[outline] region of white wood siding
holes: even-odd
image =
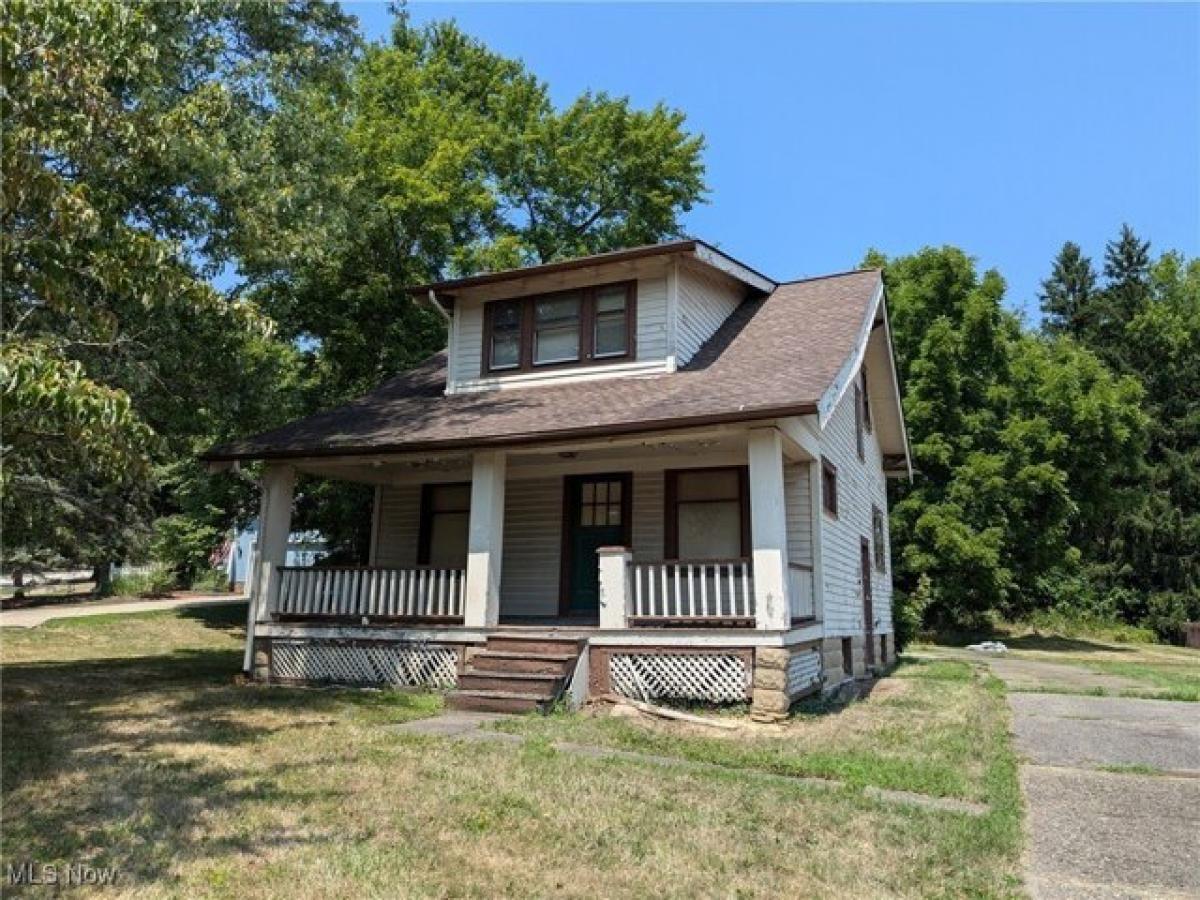
[[[865,536],[872,542],[872,504],[884,513],[885,542],[887,546],[887,495],[879,445],[874,432],[865,434],[865,463],[858,458],[855,433],[854,389],[852,384],[837,405],[826,424],[822,437],[822,453],[838,468],[838,518],[822,511],[822,539],[825,631],[828,636],[862,635],[864,628],[860,587],[860,538]],[[872,592],[877,634],[892,632],[892,567],[889,549],[886,572],[876,571],[872,557]]]
[[[685,365],[737,307],[745,296],[745,287],[733,280],[713,272],[689,266],[680,266],[677,283],[677,317],[676,348],[678,365]]]
[[[383,486],[378,494],[380,506],[377,515],[378,529],[375,539],[375,564],[384,567],[408,567],[416,565],[419,533],[421,489],[419,485]]]
[[[638,471],[633,474],[632,527],[633,556],[636,562],[661,561],[664,557],[664,501],[665,479],[663,471]]]
[[[787,532],[788,561],[792,563],[812,565],[812,541],[810,487],[809,482],[809,462],[787,462],[784,467],[784,479]]]
[[[558,614],[559,600],[563,478],[559,477],[536,479],[509,480],[506,486],[500,609],[501,615],[532,616],[552,616]]]
[[[667,281],[666,276],[639,280],[638,284],[636,304],[636,359],[641,361],[666,359],[667,353],[667,306],[668,300]]]

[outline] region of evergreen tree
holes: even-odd
[[[1050,277],[1042,282],[1041,307],[1044,316],[1043,325],[1049,334],[1067,334],[1079,339],[1084,339],[1095,312],[1092,305],[1096,299],[1096,275],[1089,258],[1084,256],[1079,246],[1072,242],[1065,242],[1054,263]]]

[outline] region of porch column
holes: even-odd
[[[499,614],[505,497],[506,457],[503,451],[487,451],[474,454],[469,517],[468,546],[464,608],[464,625],[476,627],[492,627],[498,624]]]
[[[625,628],[629,599],[632,595],[632,551],[622,546],[598,547],[599,581],[599,627],[605,630]]]
[[[787,630],[791,619],[788,591],[787,540],[782,437],[776,428],[760,428],[749,431],[748,450],[753,576],[757,629]]]
[[[295,470],[289,465],[267,464],[264,468],[261,485],[261,497],[258,536],[253,572],[246,574],[251,583],[251,594],[249,604],[244,669],[248,674],[252,674],[255,623],[266,620],[278,578],[278,568],[285,564],[290,529],[295,477]]]

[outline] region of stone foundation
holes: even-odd
[[[796,700],[821,690],[823,658],[820,652],[821,642],[810,642],[783,648],[759,648],[755,651],[751,716],[755,721],[770,722],[783,720]]]

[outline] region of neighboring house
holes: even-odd
[[[421,286],[411,292],[448,319],[449,348],[356,401],[251,438],[216,447],[205,456],[215,466],[265,460],[260,564],[245,664],[261,680],[457,686],[451,705],[496,709],[532,709],[568,690],[572,700],[614,692],[637,697],[751,701],[759,715],[781,715],[795,698],[893,661],[894,652],[885,477],[911,473],[880,272],[871,270],[777,283],[702,242],[686,240]],[[296,472],[375,485],[372,557],[366,568],[295,568],[282,565]]]
[[[258,520],[252,520],[246,527],[236,532],[235,538],[224,545],[220,552],[220,566],[229,578],[230,589],[250,594],[251,581],[250,574],[253,570],[258,541]],[[326,556],[328,551],[320,531],[292,531],[288,537],[284,565],[291,567],[310,567]]]

